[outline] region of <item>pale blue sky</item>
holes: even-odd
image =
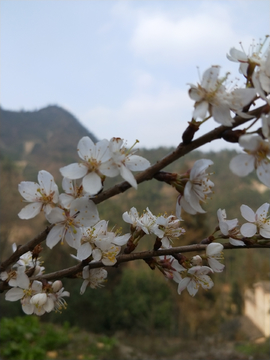
[[[230,70],[234,76],[239,76],[237,64],[229,62],[226,58],[226,54],[232,46],[238,47],[241,40],[247,51],[252,39],[258,40],[270,32],[269,26],[270,0],[207,0],[152,1],[58,0],[41,0],[37,1],[13,0],[1,0],[1,107],[10,110],[32,110],[41,108],[51,104],[56,104],[65,108],[75,115],[85,126],[99,138],[123,137],[130,144],[139,138],[141,147],[176,146],[181,140],[181,135],[191,117],[193,103],[187,96],[188,83],[195,83],[200,80],[197,69],[199,65],[201,75],[210,65],[222,65],[221,75]],[[218,143],[209,145],[205,149],[216,149],[224,147],[226,143]],[[218,125],[212,119],[202,130],[206,131]]]

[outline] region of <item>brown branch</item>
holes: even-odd
[[[260,107],[247,113],[253,117],[249,119],[245,119],[237,115],[234,119],[234,123],[232,127],[222,126],[224,125],[218,127],[188,144],[180,143],[178,147],[172,152],[166,156],[144,171],[135,176],[137,183],[139,184],[147,180],[153,179],[155,174],[170,164],[192,151],[214,140],[221,139],[224,132],[229,129],[232,129],[249,121],[260,116],[264,112],[268,109],[268,105],[264,105]],[[116,195],[124,192],[132,186],[127,182],[122,182],[107,190],[101,193],[92,199],[96,204],[100,203]]]
[[[200,252],[206,249],[207,245],[201,244],[190,245],[170,248],[168,249],[156,250],[151,250],[147,251],[128,254],[122,254],[117,256],[117,263],[113,266],[116,267],[122,263],[138,260],[143,260],[151,258],[160,256],[177,254],[181,253],[196,252]],[[106,267],[101,261],[96,262],[92,262],[87,264],[86,260],[74,266],[44,275],[40,277],[34,278],[38,280],[43,279],[50,280],[54,280],[66,277],[76,277],[76,273],[77,274],[82,271],[84,266],[89,265],[90,269]],[[251,244],[244,246],[234,246],[229,243],[223,244],[225,250],[234,249],[239,249],[262,248],[270,248],[270,241],[265,244]]]

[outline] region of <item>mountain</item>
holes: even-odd
[[[43,169],[53,173],[62,166],[78,160],[76,149],[78,141],[84,136],[88,136],[95,142],[97,141],[96,137],[80,124],[79,120],[75,118],[72,114],[60,107],[54,105],[34,111],[21,111],[19,112],[0,109],[1,123],[0,149],[1,153],[1,158],[8,159],[16,162],[17,166],[21,167],[25,176],[30,180],[36,179],[36,175],[39,170]]]

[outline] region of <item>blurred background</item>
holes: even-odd
[[[60,167],[78,161],[76,146],[81,137],[88,135],[95,141],[115,136],[125,138],[131,146],[136,138],[140,141],[138,154],[147,158],[152,164],[170,152],[181,140],[181,135],[191,117],[193,103],[187,96],[188,83],[197,83],[205,70],[212,65],[222,65],[221,74],[231,71],[233,80],[238,76],[238,65],[227,61],[226,54],[232,46],[238,47],[241,40],[247,53],[253,38],[257,41],[268,33],[269,1],[235,1],[25,1],[1,0],[1,133],[0,138],[1,184],[1,261],[11,254],[11,243],[24,244],[45,228],[46,222],[42,215],[27,221],[20,220],[17,215],[23,205],[17,187],[21,180],[36,181],[38,172],[43,169],[51,172],[61,190]],[[269,335],[258,319],[269,302],[269,250],[225,251],[225,272],[213,276],[214,288],[208,292],[200,290],[194,299],[185,292],[179,297],[176,284],[168,281],[157,270],[152,272],[143,260],[109,269],[108,281],[104,288],[96,290],[88,289],[83,296],[78,294],[82,281],[67,279],[63,281],[66,290],[71,292],[67,310],[60,314],[46,314],[40,319],[24,316],[19,303],[7,303],[1,294],[1,355],[3,359],[203,359],[207,358],[216,359],[269,359],[269,349],[266,339]],[[217,208],[226,209],[228,219],[237,218],[242,221],[239,208],[243,203],[255,210],[269,199],[269,190],[259,183],[255,174],[245,178],[236,177],[229,171],[229,162],[239,148],[225,142],[216,141],[170,165],[165,171],[183,172],[190,168],[198,158],[208,158],[214,160],[212,180],[215,184],[215,192],[211,200],[203,206],[208,214],[193,216],[186,214],[183,223],[186,233],[174,246],[197,243],[212,232],[217,224]],[[99,205],[100,219],[109,220],[109,227],[122,227],[125,234],[129,227],[122,221],[122,214],[134,205],[140,212],[148,206],[153,213],[174,213],[177,193],[166,184],[152,181],[141,184],[136,192],[132,189]],[[48,272],[74,265],[76,261],[70,257],[70,249],[60,245],[49,251],[44,244],[42,254]],[[150,248],[155,239],[143,240],[138,250]],[[202,128],[199,135],[217,126],[212,120]],[[122,180],[117,178],[106,181],[107,188]]]

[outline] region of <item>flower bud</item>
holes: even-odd
[[[198,255],[195,256],[191,259],[192,263],[192,265],[196,266],[198,265],[202,265],[202,258]]]
[[[195,132],[197,132],[199,129],[199,124],[193,122],[189,122],[189,126],[186,129],[182,135],[182,138],[183,144],[189,144],[192,140],[194,136]]]
[[[62,282],[59,280],[55,281],[54,281],[52,285],[52,289],[54,293],[58,292],[63,286]]]
[[[234,130],[228,129],[224,131],[221,136],[225,141],[233,143],[238,143],[239,139],[239,137],[245,134],[245,130]]]

